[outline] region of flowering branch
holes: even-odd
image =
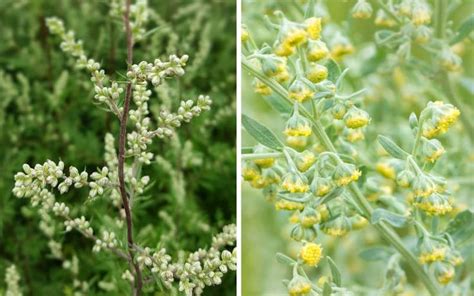
[[[118,158],[118,170],[119,188],[122,201],[125,212],[127,227],[127,236],[128,246],[127,246],[131,262],[135,270],[135,275],[133,295],[140,295],[142,288],[142,277],[139,265],[133,260],[134,256],[133,245],[134,245],[133,234],[132,215],[128,197],[125,186],[125,178],[124,169],[126,144],[127,130],[127,122],[129,114],[129,110],[132,93],[132,83],[130,80],[127,85],[122,115],[120,122],[119,149]],[[127,63],[128,70],[130,70],[133,62],[133,39],[130,24],[130,10],[131,0],[127,0],[124,15],[124,20],[127,44]]]

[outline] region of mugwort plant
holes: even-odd
[[[151,96],[167,80],[176,79],[184,75],[189,56],[170,55],[167,60],[156,59],[152,62],[143,61],[134,64],[134,46],[147,36],[146,25],[151,13],[146,0],[139,0],[133,4],[128,1],[112,1],[110,15],[122,18],[126,40],[127,64],[127,74],[121,75],[122,81],[116,80],[106,74],[100,63],[87,56],[81,40],[76,39],[74,32],[66,29],[63,21],[55,16],[46,20],[48,31],[60,42],[60,49],[74,60],[75,66],[88,72],[91,78],[94,94],[94,104],[112,114],[119,125],[119,134],[115,137],[110,132],[105,135],[105,164],[95,171],[89,171],[58,161],[48,160],[41,164],[23,164],[23,170],[15,175],[15,185],[12,191],[16,197],[27,199],[37,208],[41,218],[40,228],[51,239],[49,245],[53,257],[63,261],[63,267],[71,271],[74,276],[75,295],[88,294],[89,283],[80,279],[78,257],[66,258],[62,251],[62,243],[53,239],[54,233],[76,231],[85,238],[94,241],[93,253],[109,252],[127,264],[122,273],[122,280],[129,282],[131,295],[141,295],[143,291],[166,290],[175,294],[178,290],[187,295],[201,295],[205,287],[221,284],[223,276],[236,268],[236,253],[235,249],[236,227],[232,224],[223,227],[222,232],[214,236],[208,248],[198,250],[186,255],[184,250],[175,261],[161,245],[150,247],[137,242],[133,222],[140,218],[134,215],[134,205],[142,201],[144,194],[155,181],[143,173],[143,168],[161,159],[150,152],[154,139],[172,139],[177,137],[176,129],[211,109],[212,100],[208,96],[200,95],[194,100],[182,100],[175,112],[162,105],[154,118]],[[87,211],[69,205],[63,196],[74,189],[87,193],[87,203],[93,204],[99,199],[107,200],[113,206],[109,208],[117,217],[113,223],[96,224],[87,217]],[[22,295],[18,286],[19,276],[14,265],[7,270],[7,295]],[[62,230],[54,227],[54,216],[64,222]],[[173,225],[166,213],[161,213],[164,222]],[[113,283],[102,282],[101,289],[108,290]]]
[[[375,24],[391,27],[374,33],[377,47],[362,48],[359,58],[350,58],[360,50],[347,36],[342,28],[330,22],[330,15],[323,1],[309,1],[303,6],[282,6],[288,9],[288,14],[278,9],[254,21],[267,30],[242,25],[242,69],[253,78],[254,92],[281,115],[282,122],[274,120],[274,125],[260,123],[246,114],[242,115],[242,126],[259,144],[242,148],[242,178],[252,187],[260,190],[277,211],[287,212],[291,226],[288,237],[299,246],[289,256],[279,252],[276,259],[292,268],[291,276],[283,281],[289,295],[398,295],[418,289],[433,295],[468,295],[471,288],[470,274],[464,260],[470,260],[467,242],[472,235],[473,212],[463,206],[455,177],[463,177],[436,164],[445,158],[454,157],[445,146],[447,134],[466,132],[472,136],[471,119],[462,114],[470,111],[451,89],[455,79],[448,74],[462,71],[462,60],[453,52],[452,45],[463,40],[470,32],[463,25],[458,33],[446,30],[446,1],[435,1],[436,38],[429,25],[433,11],[426,0],[379,1],[357,0],[350,13],[354,19],[369,19],[375,14]],[[380,118],[372,116],[373,97],[389,96],[391,86],[381,71],[393,70],[401,77],[405,75],[422,76],[427,71],[434,73],[424,85],[436,85],[418,112],[419,101],[407,107],[413,108],[409,117],[398,116],[396,106],[393,111],[402,130],[398,135],[383,128],[390,116]],[[363,287],[351,280],[343,284],[342,277],[353,278],[349,271],[325,252],[335,244],[342,244],[352,232],[365,233],[373,230],[385,246],[351,246],[365,259],[370,261],[385,260],[385,278],[382,284]],[[428,61],[417,57],[413,48],[419,44],[430,53]],[[363,60],[364,54],[377,51],[375,58],[369,62]],[[252,109],[251,101],[243,108],[245,113]],[[387,108],[389,103],[380,104],[377,108]],[[462,128],[456,123],[460,117],[463,123]],[[367,71],[365,76],[354,72]],[[271,130],[281,130],[276,136]],[[267,42],[257,43],[259,37]],[[328,269],[332,275],[324,275]]]

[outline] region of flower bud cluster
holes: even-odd
[[[419,262],[424,265],[432,266],[435,278],[440,284],[445,285],[451,282],[455,275],[455,268],[462,264],[464,261],[461,255],[450,242],[441,237],[424,236],[420,238],[419,247]]]
[[[118,243],[115,233],[106,231],[102,231],[102,238],[95,241],[95,244],[93,248],[93,252],[99,252],[103,249],[108,249],[106,248],[112,249],[117,247]]]
[[[20,276],[17,270],[15,265],[11,265],[6,269],[5,276],[5,280],[7,287],[5,296],[21,296],[23,295],[20,288],[19,284],[20,280]]]
[[[66,32],[63,21],[56,17],[47,18],[46,23],[51,33],[58,36],[62,41],[60,47],[64,52],[69,54],[77,60],[76,64],[78,68],[84,68],[88,70],[92,76],[91,80],[94,84],[95,95],[94,98],[100,102],[106,104],[107,106],[115,115],[120,116],[120,111],[117,105],[118,99],[123,91],[123,88],[119,87],[116,82],[111,82],[109,87],[109,82],[110,80],[101,68],[100,64],[92,59],[88,59],[83,48],[83,41],[75,39],[75,35],[73,31]]]
[[[232,224],[224,227],[222,232],[213,237],[211,247],[207,250],[201,249],[190,254],[184,262],[180,262],[172,263],[172,258],[166,253],[166,249],[163,248],[157,251],[147,248],[137,248],[138,253],[137,261],[142,267],[146,266],[150,269],[152,273],[158,275],[165,286],[170,287],[175,280],[179,280],[179,290],[183,292],[187,295],[201,295],[206,286],[218,285],[221,284],[223,275],[231,270],[236,270],[237,259],[236,258],[236,248],[231,252],[225,249],[228,246],[234,246],[236,238],[236,226]]]

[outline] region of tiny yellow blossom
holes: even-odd
[[[429,264],[437,261],[441,261],[445,259],[446,250],[447,249],[443,247],[441,248],[434,248],[429,252],[425,252],[420,254],[419,259],[420,263],[423,264]]]
[[[394,168],[387,163],[385,162],[380,162],[376,164],[376,171],[386,178],[391,179],[395,179],[396,177],[396,172]]]
[[[324,66],[317,64],[313,64],[308,71],[307,76],[307,77],[310,81],[314,83],[318,83],[328,78],[328,69]]]
[[[311,17],[313,18],[310,18],[305,21],[306,27],[306,31],[310,39],[318,39],[320,38],[321,28],[321,18]]]
[[[271,94],[272,92],[271,88],[269,87],[264,83],[259,80],[254,80],[254,91],[259,94],[266,96]]]
[[[320,261],[322,256],[322,250],[321,245],[314,243],[306,243],[301,249],[300,253],[300,257],[306,265],[314,267],[316,267]]]

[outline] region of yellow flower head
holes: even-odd
[[[412,183],[415,177],[413,173],[409,170],[403,170],[397,175],[397,179],[396,180],[398,185],[404,188],[409,188]]]
[[[357,181],[361,175],[361,172],[352,164],[340,164],[342,165],[338,165],[334,174],[334,178],[336,185],[341,186],[345,186],[354,181]]]
[[[395,179],[396,175],[396,172],[394,167],[390,165],[391,164],[385,161],[386,162],[380,162],[376,164],[376,171],[386,178],[391,179]]]
[[[369,114],[365,111],[354,106],[352,106],[347,112],[344,116],[344,120],[346,127],[354,129],[356,128],[360,128],[365,126],[370,123],[370,118]]]
[[[296,106],[292,115],[289,119],[286,124],[286,129],[285,127],[284,133],[286,136],[297,137],[307,137],[311,135],[312,133],[311,125],[308,119],[300,115]]]
[[[301,248],[300,253],[300,257],[306,265],[314,267],[316,267],[320,261],[322,256],[322,250],[321,245],[314,243],[307,243]]]
[[[394,27],[396,24],[396,22],[390,17],[381,9],[380,8],[377,12],[377,14],[375,20],[375,24],[379,26],[390,27]]]
[[[306,101],[311,98],[314,94],[314,93],[305,83],[298,79],[296,79],[291,85],[289,88],[288,93],[289,98],[301,103],[302,102]]]
[[[269,87],[264,83],[257,79],[254,79],[253,86],[254,84],[254,91],[259,94],[266,96],[270,95],[272,92],[271,88]]]
[[[307,73],[307,77],[310,81],[314,83],[318,83],[328,78],[328,69],[324,66],[317,64],[312,64],[309,69]]]
[[[314,62],[318,61],[325,58],[329,53],[329,51],[326,45],[323,41],[319,40],[310,40],[308,43],[308,48],[307,57],[309,61]]]
[[[442,194],[434,193],[427,197],[417,197],[413,205],[417,208],[424,212],[430,216],[435,216],[444,215],[452,211],[453,208],[447,196]]]
[[[349,143],[354,143],[365,139],[365,136],[362,130],[360,129],[346,129],[344,134],[347,141],[351,142]]]
[[[286,43],[281,43],[276,47],[275,52],[275,54],[282,57],[287,57],[292,55],[295,51],[295,47],[292,46]]]
[[[426,161],[430,162],[434,162],[437,160],[444,154],[445,150],[442,145],[438,140],[434,139],[429,140],[423,139],[422,154]]]
[[[306,32],[307,32],[309,38],[314,39],[318,39],[320,38],[321,30],[321,18],[311,17],[305,21],[306,28]]]
[[[352,229],[354,230],[358,230],[363,228],[368,225],[368,220],[365,218],[359,215],[354,215],[356,216],[351,217],[351,221]]]
[[[288,287],[288,291],[290,296],[300,296],[309,295],[311,291],[311,283],[305,278],[301,276],[297,275],[293,277],[293,279],[289,282]]]
[[[367,19],[371,17],[373,10],[371,5],[365,0],[359,0],[355,5],[352,10],[352,17],[356,18],[357,19]]]
[[[311,184],[311,190],[315,196],[320,197],[321,197],[327,194],[331,191],[333,187],[333,183],[332,182],[329,178],[325,178],[317,176],[315,176]]]
[[[307,207],[301,214],[299,219],[299,223],[304,227],[306,228],[311,227],[316,224],[320,222],[321,218],[320,213],[315,210],[312,208]]]
[[[287,136],[285,141],[287,145],[295,149],[300,150],[304,149],[308,144],[308,137],[306,136]]]
[[[291,193],[304,193],[308,191],[309,191],[309,185],[307,184],[306,177],[302,175],[301,176],[295,173],[291,173],[286,174],[281,185],[282,189]]]
[[[439,100],[435,102],[429,102],[427,106],[423,111],[422,114],[427,114],[431,116],[424,123],[422,127],[422,132],[423,136],[429,139],[440,135],[445,133],[458,119],[460,115],[460,110],[450,104],[445,104]]]
[[[242,176],[245,181],[251,181],[260,176],[260,169],[256,166],[253,164],[249,162],[244,162],[242,169]]]
[[[306,150],[301,153],[299,153],[295,160],[296,165],[300,172],[305,172],[315,163],[316,159],[316,158],[315,154],[308,150]]]
[[[418,196],[425,197],[429,196],[436,191],[436,185],[432,179],[428,176],[424,174],[420,175],[418,175],[415,179],[413,185],[413,191],[415,196]]]
[[[423,249],[418,258],[421,264],[430,264],[434,262],[441,261],[443,261],[446,257],[447,248],[444,246],[439,245],[435,244],[434,246],[431,242],[426,243],[428,244],[422,246]]]
[[[437,262],[435,263],[434,272],[435,276],[437,280],[440,284],[445,285],[452,281],[454,277],[455,273],[455,269],[454,268],[450,263],[446,262]]]
[[[332,236],[338,237],[346,235],[349,232],[351,228],[351,223],[349,219],[345,216],[343,215],[338,216],[338,217],[328,221],[321,224],[321,230],[326,234]]]
[[[279,82],[283,82],[289,79],[289,74],[287,70],[286,64],[286,60],[284,58],[276,57],[276,56],[272,54],[273,55],[265,55],[261,58],[262,70],[264,74],[270,77],[273,77],[279,81]]]
[[[347,111],[347,109],[343,102],[338,102],[332,107],[331,111],[331,115],[332,114],[334,118],[339,120],[343,118]]]
[[[431,12],[429,8],[426,3],[417,3],[414,7],[411,15],[413,24],[417,26],[418,26],[431,23]]]
[[[275,209],[278,210],[289,210],[287,211],[303,210],[304,208],[304,204],[302,203],[290,201],[282,199],[275,202]]]
[[[273,166],[275,162],[275,158],[259,158],[252,161],[261,168],[269,168]],[[254,147],[253,152],[256,154],[267,153],[271,152],[271,150],[264,146],[260,144],[259,144]]]

